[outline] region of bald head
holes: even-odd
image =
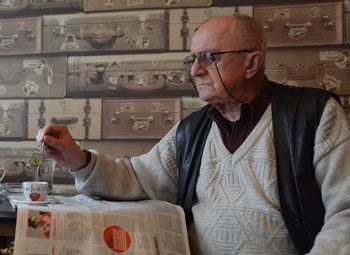
[[[214,37],[223,42],[229,41],[227,42],[232,45],[231,49],[248,49],[260,51],[265,54],[266,50],[266,41],[263,34],[262,26],[257,22],[253,19],[246,15],[236,14],[232,16],[220,16],[209,19],[202,23],[197,30],[195,34],[199,33],[204,31],[213,33]]]

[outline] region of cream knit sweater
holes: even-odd
[[[196,192],[198,200],[194,204],[193,209],[194,221],[189,230],[190,243],[193,254],[296,254],[295,250],[281,215],[278,196],[271,115],[271,107],[268,107],[262,118],[249,136],[233,155],[223,145],[218,128],[214,122],[208,137],[204,151]],[[334,99],[330,99],[324,111],[316,136],[314,162],[317,180],[321,189],[326,210],[325,225],[316,240],[315,245],[310,254],[350,254],[350,126],[347,118],[339,105]],[[176,126],[148,153],[139,157],[116,159],[109,158],[92,150],[93,156],[89,166],[74,173],[78,190],[83,193],[121,200],[149,198],[175,202],[176,198],[177,171],[175,149]]]

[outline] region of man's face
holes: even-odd
[[[213,104],[218,104],[231,103],[235,101],[226,91],[221,81],[219,74],[220,73],[222,80],[226,87],[233,96],[237,98],[240,98],[242,91],[241,87],[244,80],[244,54],[237,54],[227,53],[225,54],[215,55],[217,67],[216,69],[215,63],[205,66],[198,63],[198,59],[195,61],[191,69],[191,74],[194,79],[201,99]],[[203,51],[219,52],[237,50],[239,47],[234,47],[233,36],[215,30],[215,24],[203,25],[194,35],[192,39],[191,54],[197,55]]]

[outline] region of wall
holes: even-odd
[[[319,87],[335,91],[341,95],[341,99],[350,117],[349,95],[350,87],[348,83],[350,60],[348,44],[350,40],[349,0],[341,1],[235,1],[224,0],[168,1],[121,0],[117,1],[84,1],[84,9],[81,1],[73,0],[58,4],[52,3],[41,4],[34,0],[30,0],[11,12],[7,1],[0,1],[0,169],[9,169],[5,181],[18,181],[30,178],[38,161],[33,160],[33,152],[37,147],[34,141],[38,129],[49,123],[66,123],[79,144],[86,149],[95,148],[112,157],[127,155],[137,155],[147,151],[179,120],[204,104],[194,99],[196,93],[182,65],[182,58],[188,54],[191,34],[201,21],[212,16],[239,12],[254,16],[264,24],[269,47],[266,64],[266,71],[269,78],[286,84]],[[57,181],[72,181],[64,169],[57,169]],[[301,5],[292,8],[286,4]],[[303,14],[296,19],[291,18]],[[185,9],[183,5],[191,6]],[[207,7],[196,8],[202,5]]]

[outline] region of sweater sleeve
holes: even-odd
[[[319,185],[322,194],[322,198],[325,208],[325,222],[320,232],[317,236],[313,247],[309,254],[311,255],[342,254],[350,254],[350,159],[350,127],[349,120],[340,105],[335,99],[331,98],[327,103],[321,118],[319,126],[316,132],[314,162],[316,179]]]
[[[152,199],[162,200],[174,203],[176,201],[177,185],[176,151],[175,138],[177,125],[176,125],[147,153],[143,155],[130,158],[125,157],[116,159],[113,159],[102,154],[95,150],[89,150],[92,154],[92,159],[89,165],[82,169],[77,171],[71,172],[75,178],[75,184],[78,191],[85,194],[91,195],[113,200],[129,200]]]

